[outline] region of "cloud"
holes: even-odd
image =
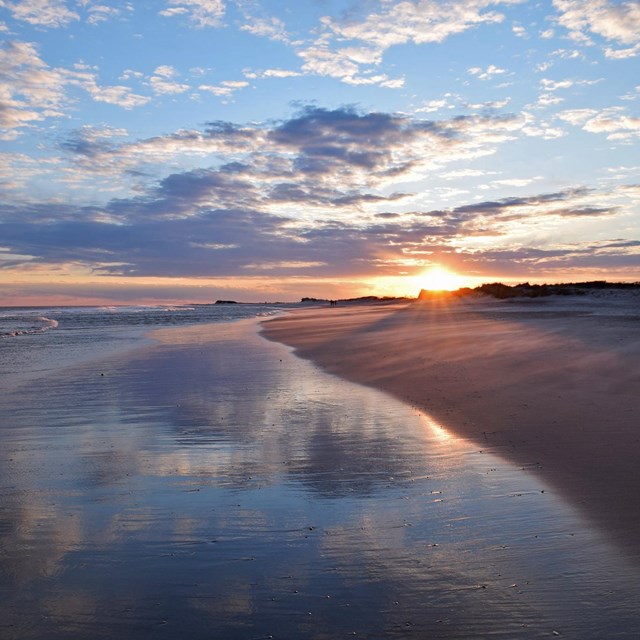
[[[498,0],[459,0],[443,3],[432,0],[420,0],[413,2],[384,3],[378,13],[370,12],[361,18],[351,16],[342,20],[326,17],[321,19],[322,33],[313,43],[299,47],[297,52],[304,62],[302,69],[307,73],[334,77],[351,84],[360,84],[367,76],[379,77],[378,81],[369,83],[396,88],[401,86],[401,79],[390,79],[373,71],[382,61],[384,52],[390,47],[410,43],[418,44],[439,43],[454,35],[459,34],[480,24],[500,23],[504,18],[502,14],[489,10],[492,6],[512,4],[509,0],[502,2]],[[347,42],[353,42],[348,46],[342,45]]]
[[[326,17],[323,21],[327,28],[335,35],[348,40],[358,40],[369,43],[378,48],[383,50],[395,45],[413,42],[417,44],[442,42],[450,36],[463,32],[479,24],[502,22],[504,15],[485,10],[494,5],[507,4],[488,0],[455,1],[444,4],[430,0],[420,0],[416,2],[399,2],[378,13],[370,13],[362,20],[348,20],[340,23]]]
[[[81,65],[71,69],[50,67],[41,58],[34,44],[25,42],[9,41],[0,45],[0,126],[8,130],[21,128],[50,117],[63,117],[70,101],[68,90],[72,87],[77,87],[87,92],[95,101],[107,103],[129,109],[146,104],[150,98],[136,94],[129,88],[123,85],[109,86],[101,86],[97,83],[96,74]]]
[[[267,38],[274,41],[278,41],[288,43],[289,39],[284,22],[278,18],[273,17],[269,18],[251,18],[249,22],[241,26],[241,30],[245,31],[254,35]]]
[[[95,25],[106,21],[113,17],[120,16],[120,10],[114,7],[110,7],[106,5],[93,5],[88,8],[89,15],[86,21],[90,24]]]
[[[160,95],[184,93],[191,88],[188,84],[180,83],[176,79],[179,75],[175,68],[169,65],[161,65],[155,69],[154,74],[150,77],[149,81],[152,88],[155,93]]]
[[[175,172],[139,189],[134,195],[109,200],[99,207],[31,203],[29,208],[4,206],[2,221],[3,239],[16,255],[33,255],[36,262],[77,260],[109,273],[183,275],[244,273],[263,258],[271,265],[298,262],[331,263],[323,269],[337,273],[341,265],[361,274],[371,267],[370,249],[377,256],[390,242],[419,241],[421,234],[443,232],[459,213],[444,215],[444,221],[415,219],[409,226],[370,225],[373,213],[406,199],[408,194],[384,189],[401,179],[410,182],[421,171],[442,166],[454,160],[490,153],[496,144],[509,139],[521,124],[516,117],[458,117],[441,121],[419,120],[402,115],[360,112],[351,108],[329,110],[309,106],[287,120],[262,125],[240,126],[223,122],[210,123],[203,132],[186,131],[130,143],[125,130],[85,127],[60,140],[60,147],[89,177],[92,170],[101,178],[112,173],[113,181],[141,164],[190,152],[221,156],[225,162],[216,166]]]
[[[423,157],[428,149],[442,163],[442,153],[458,154],[457,145],[469,144],[465,137],[514,126],[501,119],[455,119],[438,123],[389,114],[357,112],[351,109],[329,110],[308,107],[290,119],[261,128],[243,127],[221,122],[211,123],[205,133],[180,132],[171,137],[118,145],[114,140],[127,136],[126,130],[83,128],[60,143],[66,151],[93,164],[122,153],[152,149],[173,152],[170,145],[207,144],[227,153],[243,144],[245,159],[217,166],[173,173],[134,195],[110,200],[101,206],[79,206],[51,203],[5,206],[0,210],[3,244],[7,249],[7,267],[24,257],[31,264],[49,265],[76,262],[98,273],[131,276],[235,277],[311,273],[318,277],[395,274],[400,267],[417,269],[436,254],[458,255],[474,264],[492,265],[512,251],[494,245],[491,250],[460,247],[460,240],[489,235],[508,243],[510,234],[545,219],[562,220],[611,218],[628,210],[629,202],[638,202],[638,191],[624,186],[608,193],[582,188],[474,203],[449,209],[399,213],[386,209],[367,216],[366,206],[389,207],[405,198],[402,192],[384,196],[373,190],[414,170],[416,162],[431,163],[436,160]],[[542,255],[522,246],[516,250],[518,264],[542,264]],[[502,178],[493,185],[522,188],[533,180]],[[635,249],[623,239],[615,255],[625,256]],[[483,171],[449,172],[451,177],[482,175]]]
[[[606,49],[606,55],[610,58],[622,58],[638,55],[640,51],[640,6],[637,1],[615,2],[608,0],[591,0],[587,2],[580,0],[554,0],[553,3],[559,14],[557,21],[561,26],[569,30],[569,36],[576,41],[587,44],[592,43],[592,36],[597,36],[630,48],[620,50]]]
[[[282,78],[299,77],[303,75],[302,73],[294,70],[279,69],[275,68],[276,69],[269,69],[257,71],[249,69],[243,70],[244,76],[250,79],[275,78]]]
[[[200,28],[207,27],[216,27],[220,26],[225,13],[225,3],[221,0],[169,0],[168,4],[168,8],[159,12],[161,16],[170,17],[184,15],[188,16],[195,25]]]
[[[33,25],[44,27],[53,28],[65,26],[71,22],[79,20],[80,16],[75,12],[69,9],[66,3],[61,0],[21,0],[14,2],[6,1],[0,4],[11,12],[14,19],[26,22]]]
[[[147,104],[151,99],[150,97],[137,94],[132,91],[129,87],[118,85],[100,87],[92,81],[85,83],[84,88],[88,91],[95,101],[119,106],[125,109],[132,109]]]
[[[64,96],[65,77],[63,71],[51,69],[40,58],[34,45],[30,43],[9,41],[0,46],[0,125],[6,129],[18,128],[51,115],[62,115],[60,111]]]
[[[549,217],[569,218],[610,216],[618,211],[618,205],[598,206],[600,195],[586,188],[574,188],[558,192],[520,197],[511,197],[493,201],[488,201],[466,205],[449,210],[446,214],[450,220],[454,220],[468,231],[479,225],[484,225],[490,220],[495,229],[497,224],[511,223],[538,219],[542,216]]]
[[[228,81],[223,81],[218,85],[198,85],[199,90],[208,92],[220,97],[231,97],[235,91],[248,87],[249,83],[245,81],[238,81],[226,80]]]
[[[473,67],[468,69],[469,74],[477,77],[481,80],[487,80],[491,79],[494,75],[500,75],[506,73],[507,71],[494,65],[489,65],[484,70],[479,67]]]
[[[514,277],[522,276],[528,279],[544,277],[560,277],[565,281],[573,278],[580,279],[582,273],[587,272],[592,279],[594,272],[601,271],[603,280],[617,272],[622,277],[636,264],[640,253],[638,242],[631,240],[612,241],[605,240],[568,243],[547,243],[544,248],[516,245],[508,248],[483,250],[475,253],[464,252],[460,257],[469,269],[476,268],[490,273],[495,272]]]
[[[115,185],[126,176],[143,176],[134,192],[91,205],[15,201],[0,208],[5,269],[26,260],[35,267],[75,264],[99,274],[132,277],[272,277],[308,274],[318,277],[359,277],[416,271],[439,255],[487,269],[515,251],[515,265],[542,265],[552,257],[524,243],[522,237],[534,237],[541,228],[552,230],[575,221],[602,221],[629,214],[639,202],[639,190],[624,184],[608,191],[580,188],[476,202],[441,210],[417,209],[410,188],[413,181],[436,170],[442,179],[481,177],[496,173],[479,169],[442,171],[449,163],[489,153],[527,128],[527,118],[504,115],[465,116],[441,120],[416,119],[402,114],[362,112],[352,108],[326,109],[310,106],[281,121],[240,125],[223,121],[208,123],[202,131],[186,130],[143,140],[131,140],[125,129],[83,126],[58,140],[70,164],[66,167],[68,178],[86,176],[94,203],[96,179],[107,177]],[[495,189],[525,189],[536,179],[501,175],[489,185]],[[209,159],[210,166],[180,169],[159,176],[156,164],[184,166],[186,154]],[[621,247],[607,249],[624,261],[634,248],[623,238]],[[22,162],[19,157],[6,157],[5,180]],[[598,114],[569,114],[566,119],[584,125]],[[556,231],[549,231],[548,244],[557,242]]]
[[[373,203],[383,189],[400,179],[409,183],[425,176],[428,172],[457,160],[474,158],[493,153],[498,145],[514,138],[526,123],[524,119],[511,115],[480,114],[441,120],[423,120],[404,115],[380,113],[363,113],[353,108],[327,109],[308,106],[290,118],[276,122],[251,124],[242,126],[227,122],[211,122],[202,130],[182,130],[169,135],[133,141],[111,140],[108,145],[85,129],[74,132],[65,148],[89,185],[93,185],[97,177],[109,177],[114,184],[126,174],[148,184],[157,176],[158,165],[179,162],[184,168],[190,161],[200,166],[206,157],[221,164],[210,168],[246,175],[249,181],[263,185],[263,205],[272,208],[286,206],[285,192],[290,193],[292,206],[294,192],[299,200],[306,198],[308,215],[312,215],[312,207],[364,206]]]
[[[622,107],[611,107],[600,111],[589,109],[577,109],[560,112],[557,117],[576,126],[581,126],[583,130],[593,133],[606,133],[609,140],[616,141],[630,141],[640,136],[640,118],[627,115]]]

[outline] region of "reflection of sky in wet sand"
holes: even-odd
[[[631,637],[639,630],[638,574],[540,482],[534,466],[521,471],[453,436],[423,415],[380,393],[330,377],[240,324],[161,333],[162,342],[131,357],[66,372],[45,386],[24,387],[21,394],[0,398],[5,421],[0,433],[0,638],[174,638],[345,637],[356,631],[360,637],[525,638],[550,636],[554,631],[573,638]]]

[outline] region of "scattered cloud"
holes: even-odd
[[[223,81],[218,85],[207,85],[203,84],[198,86],[199,90],[208,92],[216,96],[228,98],[232,96],[234,92],[247,87],[249,83],[245,81],[238,81],[226,80],[228,81]]]
[[[514,24],[512,28],[513,33],[518,37],[524,38],[528,38],[530,36],[529,35],[526,30],[522,25],[518,24]]]
[[[92,69],[79,65],[71,69],[63,68],[52,68],[43,61],[34,45],[30,43],[10,41],[0,46],[0,125],[8,131],[19,129],[50,117],[63,117],[70,100],[68,93],[71,88],[76,87],[86,91],[95,101],[117,105],[129,109],[146,104],[150,98],[136,94],[129,88],[123,85],[103,86],[98,84],[96,74]]]
[[[191,88],[190,85],[176,81],[180,74],[170,65],[162,65],[156,68],[149,80],[151,87],[156,94],[164,95],[171,94],[178,94],[186,92]]]
[[[437,3],[432,0],[419,0],[415,2],[384,3],[378,13],[370,13],[361,18],[350,16],[342,20],[326,17],[321,19],[322,33],[312,44],[301,46],[297,51],[304,63],[302,68],[306,73],[334,77],[351,84],[370,84],[360,80],[368,74],[376,78],[373,69],[381,63],[385,51],[391,47],[408,43],[421,44],[442,42],[450,37],[482,24],[498,23],[504,21],[504,15],[489,9],[498,4],[510,4],[509,0],[502,3],[498,0],[454,0],[445,4]],[[401,81],[377,74],[379,85],[394,88],[402,86]],[[353,42],[352,46],[341,46],[345,42]]]
[[[619,45],[628,45],[627,49],[618,49],[606,48],[606,55],[610,58],[622,58],[638,55],[640,51],[640,6],[637,1],[632,0],[619,2],[614,2],[610,0],[593,0],[586,2],[579,0],[553,0],[553,4],[559,13],[557,23],[569,31],[569,37],[582,44],[593,44],[592,38],[596,36]]]
[[[188,16],[193,23],[199,28],[210,27],[219,27],[225,14],[226,7],[223,0],[168,0],[168,8],[159,12],[163,17]]]
[[[285,23],[281,20],[274,17],[260,19],[254,18],[245,24],[241,26],[241,30],[245,31],[254,35],[267,38],[271,40],[287,43],[290,41],[286,31]]]
[[[52,28],[65,26],[71,22],[79,20],[80,16],[74,11],[69,9],[66,2],[62,0],[21,0],[19,1],[5,1],[0,4],[11,12],[12,16],[15,20],[23,21],[36,26]]]
[[[30,43],[9,41],[0,46],[0,98],[2,105],[0,112],[0,125],[7,130],[25,126],[49,116],[62,116],[61,106],[65,96],[64,88],[66,83],[65,71],[57,69],[51,69],[40,57],[34,45]]]
[[[262,183],[266,194],[259,197],[265,206],[307,199],[310,206],[362,205],[373,202],[375,194],[362,192],[367,189],[379,189],[401,178],[408,181],[416,180],[430,171],[457,160],[470,159],[492,154],[497,146],[512,139],[527,122],[514,115],[488,115],[458,116],[443,120],[425,120],[385,113],[362,113],[352,108],[329,110],[308,106],[293,117],[270,125],[256,124],[241,126],[226,122],[212,122],[203,131],[187,130],[134,142],[103,144],[83,129],[74,133],[72,144],[65,147],[83,167],[90,183],[92,174],[99,173],[103,175],[125,173],[144,176],[154,164],[170,162],[172,158],[194,157],[200,161],[207,156],[223,157],[224,175],[244,175],[249,181]],[[75,153],[75,146],[83,153]]]
[[[96,25],[106,21],[121,14],[120,10],[116,8],[105,5],[92,5],[88,7],[88,16],[87,21],[89,24]]]
[[[611,107],[600,111],[592,109],[577,109],[560,112],[556,117],[576,126],[580,126],[583,130],[593,133],[605,133],[610,141],[630,141],[640,137],[640,118],[627,115],[623,107]]]
[[[487,80],[491,79],[494,75],[500,75],[506,73],[506,70],[498,67],[494,65],[489,65],[484,69],[477,67],[473,67],[468,69],[469,74],[477,77],[481,80]]]
[[[298,71],[274,68],[274,69],[259,70],[259,71],[248,69],[243,70],[243,75],[247,78],[252,79],[275,78],[289,78],[302,76],[303,74]]]

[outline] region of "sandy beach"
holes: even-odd
[[[591,520],[617,540],[636,562],[640,562],[640,471],[640,299],[634,295],[620,294],[607,297],[589,296],[516,302],[445,300],[396,305],[350,306],[299,311],[264,323],[264,336],[293,346],[297,354],[318,363],[327,371],[386,391],[434,416],[444,427],[522,466],[536,465],[542,476],[587,514]]]

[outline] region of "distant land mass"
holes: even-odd
[[[444,296],[461,297],[483,295],[499,299],[522,298],[533,298],[557,295],[583,295],[594,291],[611,290],[640,290],[640,282],[618,282],[612,283],[605,281],[590,281],[586,282],[550,284],[531,284],[527,282],[512,286],[497,282],[486,284],[473,288],[462,288],[455,291],[438,291],[422,289],[418,296],[418,300],[426,300]]]

